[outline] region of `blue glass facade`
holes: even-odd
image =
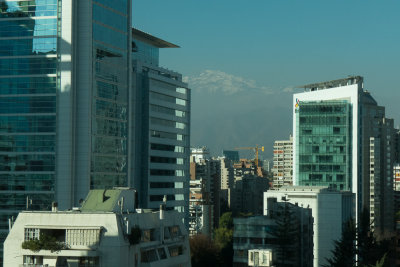
[[[93,2],[92,9],[93,20],[92,27],[94,65],[92,111],[92,137],[91,176],[90,185],[91,189],[100,188],[110,188],[116,186],[128,186],[127,171],[127,163],[128,151],[127,147],[128,125],[128,103],[129,65],[128,59],[130,34],[130,24],[129,20],[130,6],[128,0],[98,0]]]
[[[48,210],[54,198],[55,190],[55,147],[56,125],[56,100],[58,84],[57,71],[57,56],[56,52],[58,31],[57,18],[57,0],[37,0],[35,1],[0,1],[0,8],[0,241],[1,247],[8,231],[8,219],[17,215],[18,211],[26,208],[27,198],[32,201],[28,209],[43,210]]]
[[[304,101],[299,103],[299,107],[296,113],[297,126],[296,133],[296,152],[297,174],[299,185],[312,186],[330,186],[342,190],[351,190],[352,172],[351,166],[352,162],[352,126],[351,105],[346,101],[321,101],[317,102],[311,101]]]

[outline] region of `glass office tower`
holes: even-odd
[[[352,130],[351,119],[351,105],[346,101],[308,101],[299,103],[299,107],[295,113],[297,123],[296,136],[297,144],[296,148],[297,162],[296,173],[299,185],[314,186],[327,186],[342,190],[351,190],[351,183],[352,179],[351,165],[352,141],[351,134]]]
[[[359,76],[353,76],[347,78],[302,86],[306,92],[294,94],[293,98],[294,164],[294,184],[310,186],[329,186],[340,190],[351,191],[356,194],[356,202],[354,207],[358,218],[363,210],[368,210],[372,227],[374,227],[374,234],[385,236],[393,230],[393,186],[394,138],[393,120],[385,117],[385,108],[379,105],[368,91],[364,89],[363,78]]]
[[[52,200],[58,202],[61,209],[79,205],[80,200],[84,198],[90,188],[107,188],[115,186],[129,186],[127,165],[128,159],[128,88],[130,88],[131,14],[131,0],[97,0],[93,1],[53,0],[0,0],[0,241],[1,247],[8,232],[8,219],[16,216],[20,210],[50,210]]]

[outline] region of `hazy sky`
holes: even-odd
[[[399,101],[400,97],[400,1],[338,0],[333,1],[315,0],[302,1],[268,0],[227,1],[223,0],[133,0],[133,26],[146,32],[181,46],[181,49],[161,49],[161,65],[180,72],[186,76],[193,91],[193,113],[198,111],[208,103],[198,103],[196,95],[207,93],[211,97],[218,98],[218,105],[223,113],[233,101],[226,101],[224,95],[228,95],[231,99],[236,95],[241,99],[246,90],[253,90],[249,97],[254,97],[256,102],[263,98],[268,106],[273,95],[283,93],[281,109],[257,118],[259,123],[268,124],[272,116],[291,113],[292,105],[289,94],[293,86],[345,77],[349,75],[364,75],[365,88],[370,91],[379,104],[387,107],[387,117],[395,118],[395,125],[400,125]],[[240,113],[248,113],[249,127],[255,127],[251,114],[262,110],[255,111],[251,109],[252,100],[248,99],[240,107]],[[200,116],[192,114],[192,140],[196,146],[204,139],[196,137]],[[290,123],[285,121],[280,138],[284,139],[291,132]],[[241,145],[249,145],[257,140],[251,140]],[[214,119],[212,114],[206,114],[210,121]],[[273,137],[280,139],[278,133]]]

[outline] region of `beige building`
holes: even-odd
[[[274,142],[274,148],[273,167],[272,172],[273,170],[273,187],[276,188],[283,186],[293,185],[293,139],[291,135],[289,140],[282,140]]]

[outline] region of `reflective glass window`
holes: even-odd
[[[127,4],[128,4],[127,0],[94,0],[97,2],[103,5],[107,6],[120,12],[124,14],[127,14],[128,10],[127,11],[128,7]]]
[[[104,24],[106,24],[121,31],[127,32],[127,18],[126,16],[122,16],[108,9],[102,7],[94,3],[93,8],[93,19]]]
[[[122,49],[122,50],[126,50],[128,43],[127,35],[116,31],[98,24],[97,23],[93,23],[93,36],[94,40],[99,41],[103,43],[108,44],[114,47]]]

